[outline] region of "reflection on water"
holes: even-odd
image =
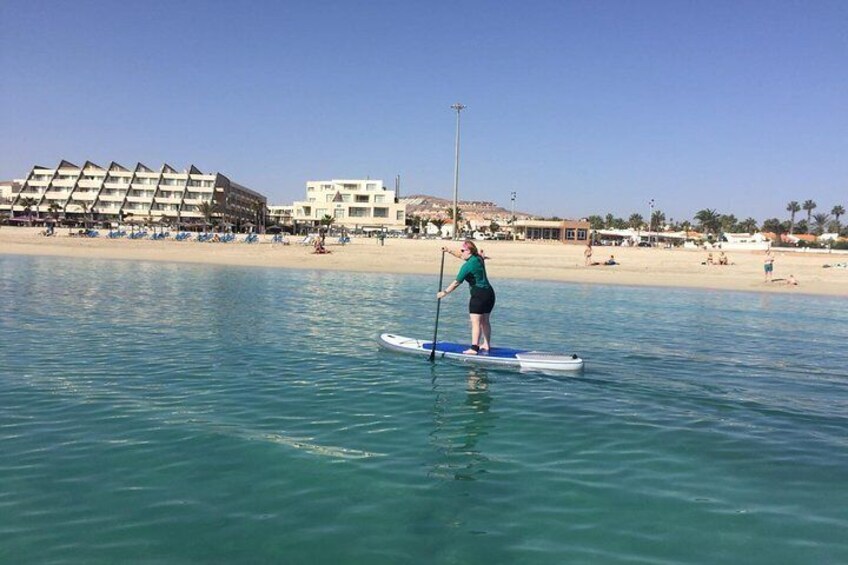
[[[485,369],[471,368],[468,373],[464,392],[457,391],[455,386],[441,385],[434,377],[433,382],[434,401],[433,414],[434,429],[430,432],[430,443],[436,450],[437,458],[427,476],[446,480],[473,481],[478,479],[487,472],[486,465],[489,459],[477,445],[493,430],[497,416],[491,412],[492,398],[489,388],[488,374]]]

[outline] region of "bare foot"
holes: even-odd
[[[477,355],[478,353],[478,348],[474,348],[472,345],[472,347],[464,351],[463,350],[463,354],[472,355]]]

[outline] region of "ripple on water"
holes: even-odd
[[[587,360],[586,372],[563,378],[429,362],[379,351],[373,339],[383,329],[428,337],[433,330],[432,291],[436,278],[11,257],[0,256],[0,292],[27,289],[0,304],[0,535],[6,541],[0,555],[21,562],[127,561],[139,557],[168,562],[329,561],[460,563],[567,562],[848,562],[845,470],[848,466],[846,314],[840,299],[773,297],[763,300],[753,294],[600,287],[499,281],[495,336],[500,344],[577,351]],[[446,338],[465,339],[468,329],[462,299],[443,303],[439,332]],[[798,339],[784,342],[773,330],[791,323]]]

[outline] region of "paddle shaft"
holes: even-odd
[[[429,359],[430,362],[434,362],[435,358],[436,344],[438,328],[440,309],[441,297],[437,301],[437,305],[433,338],[432,347]],[[442,291],[445,256],[445,252],[443,249],[442,253],[438,288],[437,293]]]

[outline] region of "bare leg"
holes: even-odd
[[[463,352],[469,354],[477,354],[477,347],[480,339],[481,327],[481,314],[470,314],[471,330],[471,338],[472,348],[469,349]]]
[[[480,349],[487,352],[490,348],[491,332],[490,318],[490,314],[482,314],[480,318],[480,325],[482,342],[480,344]]]

